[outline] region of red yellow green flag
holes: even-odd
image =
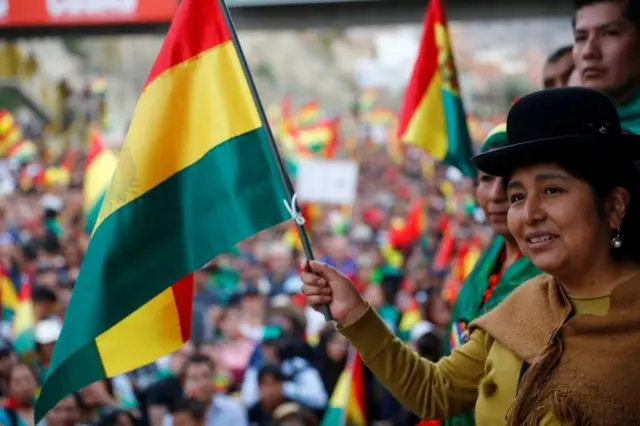
[[[89,146],[85,162],[85,171],[83,192],[85,221],[85,231],[89,234],[93,231],[100,212],[102,204],[118,162],[116,154],[105,148],[100,134],[97,130],[92,128],[89,133]]]
[[[301,107],[296,116],[296,126],[301,127],[310,126],[316,124],[322,117],[322,110],[318,101],[310,101]]]
[[[467,127],[465,115],[447,28],[447,22],[442,0],[433,0],[429,2],[425,19],[422,40],[410,83],[406,92],[400,116],[400,122],[398,131],[399,139],[406,143],[414,145],[433,156],[437,160],[456,167],[467,176],[474,177],[476,172],[475,168],[470,161],[472,154],[472,145]]]
[[[193,272],[247,237],[290,218],[283,201],[286,192],[279,175],[277,159],[274,155],[241,61],[232,28],[228,24],[226,6],[214,0],[182,0],[138,103],[119,161],[103,203],[64,319],[64,323],[43,388],[37,401],[35,424],[64,396],[104,377],[113,377],[147,364],[181,347],[190,336],[193,292]]]
[[[2,109],[4,110],[0,110],[0,155],[4,155],[11,147],[22,139],[22,134],[20,126],[13,115],[9,111]]]
[[[356,352],[352,350],[349,356],[348,362],[340,376],[330,399],[329,405],[322,420],[321,426],[365,426],[367,422],[365,407],[365,380],[362,360]]]

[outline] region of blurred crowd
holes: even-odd
[[[163,425],[215,424],[284,424],[319,425],[349,357],[348,343],[320,314],[305,306],[299,291],[300,242],[291,223],[285,223],[245,241],[196,272],[192,340],[179,351],[131,373],[91,385],[61,402],[44,420],[48,426],[83,424],[116,425],[146,424]],[[435,165],[428,185],[423,184],[424,166],[418,154],[409,155],[402,166],[394,162],[384,148],[368,147],[361,152],[357,203],[347,206],[301,205],[316,258],[333,265],[355,280],[363,293],[399,335],[427,357],[437,359],[442,351],[451,303],[462,280],[489,236],[473,200],[473,182],[449,168]],[[0,207],[0,263],[3,318],[0,352],[0,392],[6,403],[0,411],[0,424],[28,424],[32,419],[33,401],[42,385],[87,244],[82,203],[82,174],[72,170],[64,179],[48,172],[39,154],[6,164],[5,177],[14,188],[3,195]],[[367,420],[384,424],[405,424],[410,416],[374,378],[365,373]],[[45,167],[29,185],[18,184],[26,169]],[[82,170],[82,157],[75,167]]]
[[[348,343],[323,316],[307,307],[299,291],[302,284],[298,276],[302,255],[299,240],[290,222],[258,234],[217,258],[195,273],[195,291],[191,340],[180,350],[131,373],[93,384],[62,400],[44,419],[45,426],[71,426],[79,424],[131,426],[270,425],[308,426],[326,424],[330,409],[340,397],[337,387],[352,357]],[[433,162],[412,148],[402,150],[402,161],[397,161],[388,131],[373,135],[365,131],[353,142],[344,138],[338,151],[360,165],[356,203],[342,206],[311,204],[301,205],[316,258],[334,266],[351,279],[393,331],[427,359],[436,360],[449,348],[448,331],[451,309],[462,284],[493,235],[474,199],[475,183],[451,168]],[[0,295],[2,314],[0,328],[0,425],[33,425],[33,403],[43,382],[88,242],[83,207],[83,152],[63,169],[45,155],[46,148],[16,142],[10,160],[0,161]],[[386,426],[418,424],[420,420],[402,408],[365,368],[362,385],[367,424]],[[578,84],[570,46],[550,55],[544,73],[544,87]],[[470,129],[478,144],[500,119],[470,117]],[[634,107],[628,123],[637,124]],[[583,55],[594,55],[591,43]],[[627,63],[613,57],[612,64]],[[361,110],[373,118],[374,110]]]

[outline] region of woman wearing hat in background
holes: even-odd
[[[554,425],[565,424],[640,425],[640,406],[637,394],[640,372],[635,366],[640,347],[640,177],[632,161],[640,160],[640,137],[622,133],[616,109],[606,96],[590,89],[573,87],[541,91],[524,97],[513,106],[508,116],[508,146],[475,156],[475,162],[481,170],[504,179],[510,203],[508,226],[524,255],[545,273],[526,282],[493,310],[470,324],[471,340],[436,364],[423,360],[393,336],[345,277],[323,263],[311,262],[312,273],[303,273],[303,291],[312,307],[327,303],[342,332],[356,348],[365,364],[403,404],[423,418],[446,418],[475,408],[477,425]]]
[[[469,337],[468,326],[474,320],[494,308],[521,284],[541,273],[522,253],[507,226],[507,212],[509,208],[509,202],[502,179],[479,170],[476,187],[476,200],[493,232],[494,236],[491,243],[482,255],[465,281],[456,300],[451,316],[445,347],[445,355],[449,355],[455,349],[467,342]],[[487,136],[479,152],[484,153],[503,147],[507,144],[506,123],[502,123],[494,128]],[[448,419],[445,424],[449,426],[471,426],[476,425],[473,410]]]

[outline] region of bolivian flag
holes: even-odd
[[[226,7],[213,0],[182,0],[139,101],[110,186],[104,201],[70,301],[46,380],[36,406],[36,423],[64,396],[100,379],[119,375],[149,363],[179,348],[189,338],[193,291],[192,272],[251,235],[290,218],[284,205],[285,190],[279,178],[277,165],[240,60],[232,27],[227,26]]]
[[[17,310],[19,305],[18,298],[13,282],[5,275],[0,275],[0,296],[2,303],[2,316],[3,320],[8,321],[12,321],[15,316]]]
[[[114,152],[105,148],[100,134],[97,130],[92,128],[89,134],[89,146],[85,162],[85,170],[83,194],[83,207],[85,218],[85,231],[89,234],[93,231],[100,212],[103,201],[119,160]]]
[[[296,116],[296,125],[299,127],[303,127],[313,125],[317,123],[322,117],[322,110],[318,101],[310,101],[301,107]]]
[[[0,155],[5,155],[8,149],[12,147],[16,143],[22,139],[22,134],[20,126],[13,115],[9,111],[2,109],[4,110],[0,110]]]
[[[324,158],[333,158],[338,147],[339,135],[339,120],[326,120],[309,127],[298,130],[296,137],[298,155],[305,157],[318,155]]]
[[[341,374],[336,385],[329,402],[329,406],[322,420],[321,426],[365,426],[367,422],[365,407],[365,381],[362,361],[356,351],[352,350],[345,368]]]
[[[406,92],[400,116],[398,135],[403,142],[414,145],[433,156],[437,160],[456,167],[467,176],[474,177],[476,172],[470,160],[472,154],[471,141],[467,127],[456,71],[448,34],[446,18],[442,0],[431,0],[428,5],[420,48],[411,80]]]
[[[23,164],[27,162],[32,161],[37,157],[38,153],[38,149],[34,142],[28,139],[24,139],[20,141],[15,143],[6,149],[5,154],[8,159],[15,162],[19,164]]]

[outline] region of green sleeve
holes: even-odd
[[[423,419],[444,419],[474,408],[478,393],[479,384],[484,374],[484,367],[491,341],[490,337],[480,330],[475,331],[468,342],[449,356],[442,359],[436,364],[424,359],[394,336],[374,310],[370,308],[356,323],[339,330],[354,346],[365,364],[399,402]]]

